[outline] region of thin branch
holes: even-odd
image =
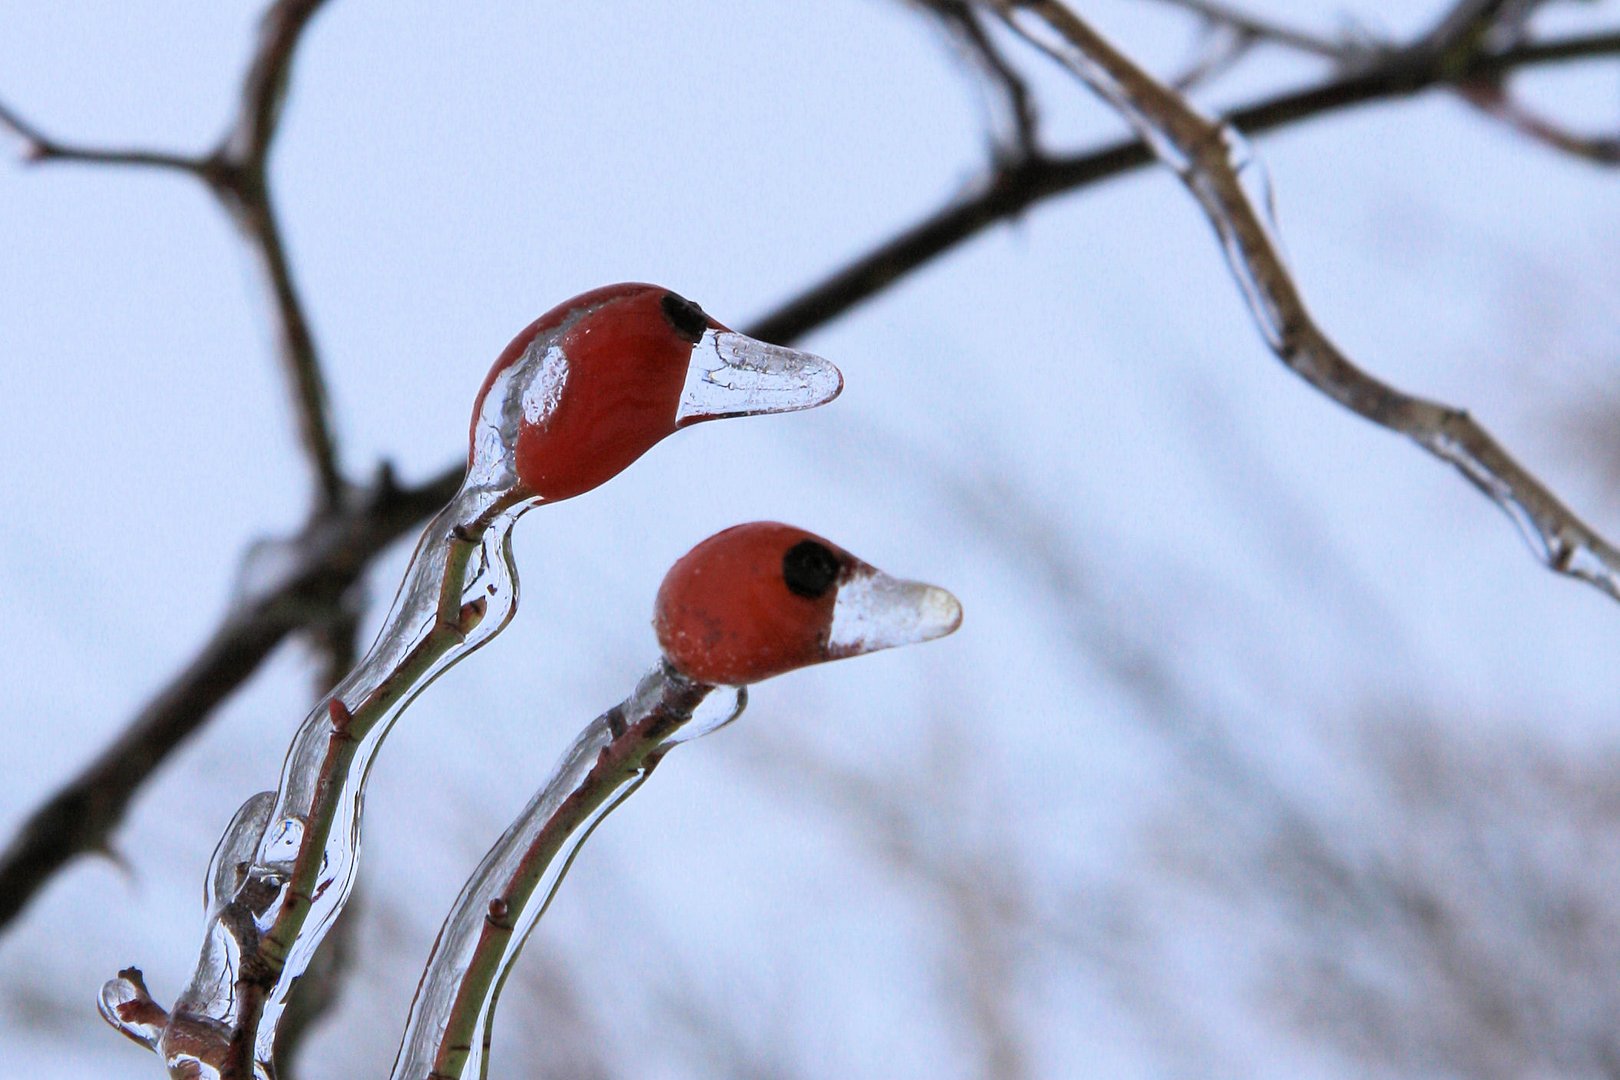
[[[1570,130],[1556,121],[1533,110],[1513,98],[1501,80],[1475,82],[1458,88],[1459,95],[1484,113],[1501,122],[1527,138],[1549,148],[1597,165],[1610,166],[1620,165],[1620,133],[1588,135]]]
[[[214,708],[247,680],[286,636],[322,619],[332,596],[355,581],[390,541],[417,527],[455,493],[464,468],[459,462],[425,485],[339,514],[325,526],[355,538],[349,545],[322,541],[323,529],[309,530],[298,556],[303,575],[253,609],[232,612],[196,657],[147,703],[103,754],[34,812],[0,856],[0,928],[4,928],[56,871],[79,854],[104,850],[135,792],[176,746],[205,722]],[[980,191],[913,224],[746,328],[751,336],[787,344],[832,321],[967,239],[1054,196],[1077,191],[1148,164],[1152,159],[1141,141],[1123,141],[1091,152],[1060,158],[1040,158],[997,171]],[[1231,114],[1231,122],[1249,133],[1260,133],[1360,105],[1399,98],[1449,84],[1437,65],[1391,56],[1376,66],[1255,103]],[[1496,76],[1525,67],[1620,56],[1620,30],[1520,45],[1470,61],[1460,78]]]
[[[238,115],[209,162],[208,182],[259,257],[276,318],[279,356],[296,416],[301,443],[314,475],[319,505],[327,508],[341,500],[344,486],[331,425],[328,392],[303,303],[297,293],[268,184],[268,156],[279,125],[293,58],[306,28],[327,0],[279,0],[264,15],[257,47],[244,80]]]
[[[1142,167],[1154,160],[1141,140],[1125,140],[1094,150],[1067,156],[1042,157],[996,170],[974,191],[903,230],[763,317],[748,332],[765,340],[789,342],[842,315],[896,283],[906,275],[988,227],[1016,217],[1053,196],[1073,192]],[[1229,123],[1248,134],[1257,134],[1356,106],[1412,96],[1423,91],[1450,85],[1450,78],[1433,58],[1393,53],[1372,66],[1323,81],[1305,89],[1270,97],[1229,113]],[[1620,56],[1620,30],[1526,44],[1473,58],[1456,76],[1459,80],[1498,75],[1521,68]]]
[[[1254,16],[1217,0],[1156,0],[1161,3],[1195,14],[1210,27],[1227,29],[1245,40],[1270,42],[1298,51],[1341,62],[1354,54],[1355,50],[1343,43],[1337,42]]]
[[[196,657],[170,681],[96,759],[29,816],[0,857],[0,927],[8,923],[59,867],[78,854],[108,849],[108,839],[142,782],[251,674],[289,634],[327,616],[381,551],[447,502],[460,484],[459,467],[420,487],[401,491],[382,484],[369,498],[313,524],[297,544],[295,567],[277,588],[232,611]]]
[[[1020,73],[1011,65],[987,31],[980,12],[969,0],[907,0],[908,4],[933,17],[972,65],[979,70],[1002,114],[1005,130],[996,133],[995,159],[999,162],[1016,162],[1039,156],[1038,116],[1030,89]]]
[[[93,148],[64,143],[49,137],[8,107],[0,103],[0,124],[23,139],[23,157],[30,162],[72,162],[103,165],[158,167],[182,172],[200,179],[222,204],[259,258],[275,316],[279,356],[292,402],[301,443],[314,476],[318,509],[329,509],[342,499],[345,482],[338,465],[325,382],[303,304],[297,293],[268,186],[268,153],[277,130],[293,57],[306,27],[327,0],[278,0],[265,14],[257,47],[243,82],[239,111],[216,151],[200,157],[140,149]]]
[[[221,148],[220,156],[232,161],[257,164],[262,168],[279,125],[294,53],[307,26],[327,0],[281,0],[268,10],[262,20],[258,45],[244,80],[239,113]]]
[[[201,159],[166,152],[138,149],[93,148],[64,143],[49,137],[7,105],[0,103],[0,126],[14,133],[23,143],[22,156],[24,160],[33,163],[63,162],[146,167],[174,170],[200,176],[203,168]]]
[[[1116,108],[1182,179],[1210,220],[1270,347],[1288,367],[1329,398],[1369,420],[1404,435],[1463,474],[1516,522],[1542,562],[1554,571],[1588,582],[1620,600],[1620,553],[1582,521],[1463,410],[1409,395],[1358,368],[1314,322],[1277,249],[1265,219],[1250,199],[1239,176],[1244,164],[1239,136],[1230,124],[1207,119],[1182,97],[1153,79],[1057,0],[998,0],[998,8],[1010,26],[1064,65]]]

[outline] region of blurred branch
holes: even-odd
[[[312,521],[300,539],[295,560],[300,569],[273,594],[231,612],[200,651],[140,712],[92,764],[35,810],[0,856],[0,929],[7,925],[52,874],[79,853],[103,850],[137,788],[290,634],[329,618],[339,593],[357,580],[388,543],[416,527],[452,496],[465,467],[458,462],[421,487],[390,493],[388,485]],[[1074,192],[1148,164],[1152,159],[1141,141],[1123,141],[1087,153],[1039,157],[998,165],[976,192],[911,225],[745,329],[753,336],[786,344],[835,319],[981,231],[1062,193]],[[1430,59],[1394,53],[1364,69],[1338,75],[1307,88],[1265,99],[1231,113],[1230,122],[1248,132],[1262,132],[1367,103],[1405,97],[1460,80],[1496,76],[1524,67],[1620,56],[1620,30],[1528,43],[1474,56],[1450,77]],[[184,169],[183,159],[143,151],[73,151],[45,141],[65,159],[74,154],[117,153],[123,161]],[[8,112],[0,111],[0,120],[37,149],[41,138]]]
[[[1514,100],[1500,80],[1478,81],[1458,88],[1461,96],[1485,113],[1499,120],[1527,138],[1555,150],[1598,165],[1611,166],[1620,165],[1620,133],[1585,135],[1570,130]]]
[[[243,83],[239,111],[216,150],[199,157],[142,149],[94,148],[59,142],[0,103],[0,124],[22,138],[24,160],[39,163],[57,162],[155,167],[187,173],[201,180],[226,209],[260,261],[275,313],[279,358],[289,388],[302,446],[315,478],[318,507],[329,508],[340,500],[344,486],[330,422],[327,390],[305,311],[292,277],[268,185],[268,156],[279,122],[293,57],[304,30],[326,0],[277,0],[263,17],[258,44]]]
[[[80,852],[104,851],[133,794],[162,761],[241,685],[288,635],[329,613],[384,548],[448,501],[460,483],[459,468],[419,487],[397,490],[385,478],[364,499],[314,521],[296,542],[292,567],[275,587],[233,608],[202,650],[140,711],[126,729],[84,770],[30,815],[0,856],[0,927],[8,923],[55,871]]]
[[[1079,154],[1040,157],[994,170],[973,191],[903,230],[766,315],[749,331],[767,340],[788,342],[846,313],[940,255],[992,225],[1018,217],[1029,208],[1058,195],[1077,191],[1150,164],[1152,159],[1146,143],[1132,138]],[[1474,56],[1449,76],[1433,58],[1400,52],[1388,54],[1363,69],[1341,74],[1306,88],[1266,98],[1229,113],[1230,125],[1253,135],[1360,105],[1413,96],[1426,90],[1450,87],[1453,81],[1492,76],[1527,67],[1620,56],[1620,29],[1523,44]]]
[[[1032,95],[1026,82],[1006,58],[990,36],[980,12],[970,0],[905,0],[908,4],[936,19],[961,53],[982,75],[1003,115],[1004,130],[996,133],[995,162],[1024,162],[1038,156],[1038,118]]]
[[[1341,62],[1354,55],[1354,51],[1345,45],[1254,16],[1216,0],[1157,0],[1163,4],[1195,14],[1210,28],[1226,30],[1245,42],[1270,42],[1295,50]]]

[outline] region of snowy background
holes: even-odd
[[[965,604],[963,630],[942,642],[794,674],[758,687],[742,723],[681,751],[596,835],[527,951],[497,1017],[493,1075],[596,1077],[1612,1077],[1620,1060],[1620,613],[1609,599],[1539,569],[1503,517],[1455,475],[1404,442],[1337,409],[1284,371],[1262,347],[1199,212],[1167,173],[1141,172],[1049,203],[958,248],[802,342],[842,367],[847,392],[828,409],[681,432],[595,495],[530,514],[516,534],[525,603],[505,636],[432,687],[389,738],[371,782],[352,971],[338,1009],[310,1039],[300,1077],[373,1076],[387,1069],[430,941],[464,877],[582,723],[624,695],[655,657],[650,600],[668,563],[719,527],[766,517],[812,528],[889,571],[947,585]],[[529,319],[583,288],[628,278],[666,283],[740,327],[970,185],[986,160],[982,96],[938,34],[898,2],[398,5],[337,0],[314,23],[298,60],[272,178],[332,390],[344,465],[361,476],[385,458],[414,481],[461,455],[471,400],[492,357]],[[0,765],[0,833],[80,767],[194,651],[226,609],[245,546],[297,527],[308,497],[253,263],[205,190],[174,175],[15,163],[9,138],[0,176],[0,621],[8,748]],[[1537,147],[1443,93],[1333,115],[1262,138],[1290,258],[1316,314],[1352,357],[1396,384],[1470,409],[1604,533],[1620,535],[1620,205],[1613,174]],[[75,861],[0,939],[0,1077],[143,1077],[158,1068],[94,1014],[101,982],[133,962],[165,1003],[184,985],[200,944],[202,875],[219,832],[246,794],[274,784],[285,744],[309,704],[309,655],[287,647],[139,795],[110,860]],[[0,6],[0,98],[62,139],[203,150],[232,110],[260,4],[167,1]],[[1132,54],[1167,72],[1188,56],[1189,20],[1144,0],[1082,4]],[[1446,3],[1251,3],[1321,33],[1416,34]],[[1050,144],[1075,149],[1119,137],[1121,123],[1063,74],[1035,61]],[[1520,77],[1514,84],[1578,124],[1615,122],[1613,62]],[[1204,100],[1226,104],[1316,78],[1320,65],[1266,50]],[[1546,27],[1613,23],[1614,4],[1554,6]],[[369,578],[375,619],[399,579],[403,546]]]

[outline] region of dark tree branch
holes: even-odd
[[[1004,130],[994,133],[996,139],[995,154],[997,162],[1018,162],[1038,156],[1038,116],[1030,90],[1022,75],[1012,66],[990,35],[977,8],[968,0],[906,0],[909,4],[934,18],[972,66],[981,73],[993,97],[992,110],[998,106],[1003,116]]]
[[[288,634],[328,616],[342,590],[352,585],[387,544],[417,526],[453,495],[464,469],[459,463],[424,486],[390,494],[385,485],[364,505],[337,511],[305,533],[298,572],[274,592],[231,614],[200,654],[155,697],[96,761],[34,813],[0,857],[0,928],[7,924],[51,874],[77,854],[104,849],[135,790],[177,744],[204,722],[213,709],[249,677]],[[1143,143],[1124,141],[1086,154],[1038,158],[998,169],[978,192],[916,223],[746,329],[753,336],[785,344],[837,318],[922,265],[993,224],[1015,217],[1037,203],[1139,168],[1151,160]],[[1366,69],[1337,76],[1309,88],[1270,98],[1231,113],[1228,119],[1245,132],[1259,133],[1370,102],[1400,98],[1452,83],[1435,59],[1396,53]],[[1473,57],[1455,77],[1465,81],[1499,76],[1524,67],[1620,56],[1620,30],[1525,44]]]
[[[1498,76],[1461,85],[1456,89],[1459,95],[1482,112],[1531,140],[1556,151],[1602,166],[1620,166],[1620,131],[1589,135],[1572,130],[1555,120],[1529,107],[1510,94],[1505,77]]]
[[[158,167],[186,173],[202,180],[225,208],[259,258],[272,303],[278,335],[278,353],[291,397],[302,446],[314,475],[319,509],[332,508],[342,497],[345,483],[339,469],[325,383],[305,311],[292,277],[268,185],[268,155],[277,130],[293,57],[304,30],[326,0],[277,0],[263,18],[258,45],[243,83],[239,112],[216,150],[207,156],[194,157],[150,150],[92,148],[63,143],[51,138],[0,103],[0,124],[22,138],[26,161]]]
[[[22,155],[24,160],[35,163],[66,162],[162,168],[200,176],[203,171],[200,159],[170,153],[140,149],[89,148],[60,142],[46,135],[38,128],[25,120],[6,104],[0,102],[0,126],[13,132],[23,143]]]

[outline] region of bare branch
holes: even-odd
[[[261,23],[258,45],[244,81],[239,113],[219,152],[219,157],[245,165],[256,165],[261,171],[278,127],[287,87],[293,55],[305,29],[327,0],[280,0],[267,11]]]
[[[259,258],[272,304],[278,336],[278,352],[293,404],[300,440],[315,478],[318,508],[329,509],[342,498],[345,482],[338,468],[335,438],[331,429],[327,390],[303,304],[297,294],[269,192],[267,175],[268,153],[277,128],[292,60],[302,33],[326,0],[277,0],[264,16],[259,42],[243,84],[239,112],[217,150],[203,158],[146,150],[93,148],[62,143],[48,137],[9,108],[0,104],[0,124],[22,137],[26,160],[160,167],[199,177],[221,202]]]
[[[1240,175],[1240,137],[1232,125],[1207,119],[1178,94],[1154,80],[1057,0],[999,0],[998,8],[1011,26],[1067,67],[1122,114],[1186,184],[1211,221],[1269,345],[1285,364],[1330,399],[1370,420],[1406,436],[1459,471],[1512,518],[1549,569],[1591,583],[1620,600],[1620,553],[1574,514],[1463,410],[1406,394],[1357,367],[1316,325],[1278,252],[1265,219],[1246,193]]]
[[[179,171],[200,176],[204,167],[201,159],[166,152],[138,149],[93,148],[62,143],[46,135],[4,103],[0,103],[0,126],[11,131],[23,141],[23,160],[35,163],[61,162],[149,167]]]
[[[1500,80],[1486,80],[1459,87],[1458,92],[1469,103],[1533,141],[1565,154],[1596,164],[1608,166],[1620,165],[1620,133],[1586,135],[1569,130],[1557,122],[1529,108],[1513,98]]]
[[[1153,160],[1145,142],[1131,139],[1077,155],[1036,159],[996,170],[973,192],[906,228],[763,317],[748,332],[765,340],[789,342],[840,316],[987,227],[1017,217],[1032,206],[1057,195],[1076,191],[1149,164]],[[1265,99],[1229,113],[1228,122],[1249,134],[1260,133],[1359,105],[1411,96],[1422,91],[1451,85],[1450,78],[1433,58],[1393,53],[1377,63],[1305,88]],[[1620,56],[1620,30],[1522,45],[1474,57],[1456,77],[1463,80],[1498,75],[1525,67]]]
[[[328,613],[383,549],[449,500],[459,485],[462,471],[458,468],[420,487],[401,491],[382,485],[363,502],[315,521],[301,537],[295,567],[277,588],[231,612],[200,653],[146,705],[123,732],[82,772],[30,815],[0,856],[0,927],[8,923],[54,872],[77,854],[104,850],[134,793],[163,760],[242,684],[287,636]]]
[[[1193,13],[1211,27],[1228,29],[1241,40],[1270,42],[1295,50],[1341,62],[1356,52],[1343,44],[1259,18],[1216,0],[1158,0],[1158,2]]]
[[[238,115],[210,161],[207,180],[259,257],[276,317],[278,351],[297,420],[300,440],[315,477],[319,506],[330,507],[342,497],[344,482],[338,466],[336,444],[331,426],[328,394],[308,320],[292,276],[268,184],[268,155],[279,124],[293,58],[303,33],[326,0],[278,0],[263,17],[258,45],[244,80]]]
[[[1037,114],[1032,95],[1024,79],[1013,67],[989,35],[978,10],[969,0],[906,0],[909,4],[936,19],[959,50],[982,75],[1002,113],[1004,130],[996,133],[995,157],[998,162],[1029,160],[1039,155]]]

